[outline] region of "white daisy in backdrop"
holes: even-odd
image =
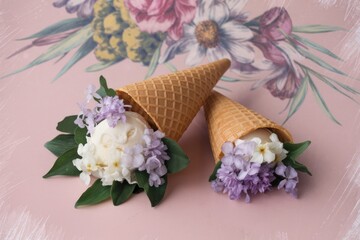
[[[184,36],[179,40],[175,42],[169,43],[169,46],[159,60],[160,63],[164,63],[174,58],[178,54],[188,53],[186,60],[186,64],[191,66],[199,64],[206,56],[210,62],[225,58],[231,59],[234,66],[239,66],[239,64],[245,66],[249,64],[258,69],[269,68],[269,61],[255,61],[257,54],[261,54],[261,51],[252,44],[249,40],[253,38],[253,32],[247,27],[242,24],[246,19],[246,15],[242,12],[243,8],[246,4],[247,0],[226,0],[228,1],[212,0],[208,1],[203,0],[199,4],[195,17],[192,23],[184,25]]]

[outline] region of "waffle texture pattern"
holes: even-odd
[[[230,62],[227,58],[208,64],[169,74],[156,77],[140,82],[123,87],[117,90],[118,96],[124,100],[126,104],[132,105],[131,111],[139,113],[146,119],[153,129],[158,129],[165,133],[166,136],[175,140],[179,140],[197,113],[204,104],[217,82],[230,66]]]
[[[289,131],[277,124],[269,120],[257,113],[215,91],[213,91],[207,100],[204,106],[205,114],[208,125],[209,136],[215,162],[218,162],[221,158],[221,148],[224,142],[228,141],[232,142],[239,138],[240,138],[257,129],[266,128],[277,134],[281,142],[292,142],[292,137]]]

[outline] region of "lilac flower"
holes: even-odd
[[[144,133],[144,134],[143,138],[146,144],[145,150],[144,151],[146,156],[158,156],[161,161],[162,164],[164,164],[164,161],[168,160],[171,158],[166,154],[167,147],[161,140],[165,135],[165,134],[158,130],[154,132],[153,129],[146,129]]]
[[[149,180],[149,185],[157,187],[164,183],[164,179],[160,178],[167,173],[167,169],[165,165],[165,161],[169,160],[170,158],[166,152],[167,146],[160,140],[164,137],[164,133],[157,130],[154,133],[153,129],[146,129],[143,138],[145,142],[146,146],[144,148],[144,154],[146,161],[139,167],[139,171],[145,171],[150,175]]]
[[[120,99],[116,96],[112,97],[106,96],[102,98],[97,106],[97,111],[96,122],[99,122],[105,119],[107,120],[110,127],[115,127],[117,124],[119,120],[126,122],[125,109],[125,107],[129,107],[128,105],[124,105],[124,103],[122,99]]]
[[[222,149],[224,155],[222,159],[221,158],[222,164],[217,173],[217,179],[212,182],[212,187],[214,191],[227,193],[231,200],[239,200],[244,194],[246,202],[250,202],[250,194],[262,193],[271,189],[271,182],[275,180],[274,173],[274,164],[262,164],[249,161],[254,153],[256,145],[256,142],[250,141],[236,141],[235,147],[230,141],[223,144]]]
[[[88,133],[92,134],[94,130],[96,123],[95,119],[96,115],[91,109],[86,108],[86,106],[83,102],[83,104],[79,104],[79,106],[81,110],[76,119],[74,122],[77,125],[81,128],[87,127]]]
[[[222,165],[219,169],[217,173],[217,179],[212,182],[212,188],[217,192],[222,192],[227,193],[231,200],[239,200],[244,194],[246,203],[250,202],[250,194],[254,195],[258,193],[263,193],[271,189],[271,182],[275,179],[274,175],[274,171],[270,164],[264,164],[260,166],[256,163],[248,162],[248,165],[244,162],[245,169],[240,169],[234,166],[236,165],[230,166]],[[248,174],[239,176],[240,172],[248,172]]]
[[[155,173],[150,173],[149,180],[149,185],[152,186],[158,187],[164,183],[164,179],[160,178],[159,175],[158,175]]]
[[[297,196],[297,190],[296,186],[298,182],[298,175],[295,169],[290,166],[285,166],[284,164],[280,163],[279,163],[275,170],[275,173],[280,176],[284,177],[284,179],[279,183],[278,188],[278,189],[285,188],[285,190],[286,192],[291,194],[292,196],[296,198]]]
[[[224,155],[222,159],[222,163],[226,165],[230,165],[234,164],[239,168],[241,168],[244,159],[245,160],[249,160],[251,157],[253,153],[256,146],[256,143],[251,141],[247,141],[238,144],[234,146],[234,144],[230,142],[225,142],[222,147],[222,151]]]
[[[251,163],[247,161],[241,161],[241,165],[236,167],[241,170],[240,171],[238,175],[238,179],[240,180],[244,180],[247,176],[252,176],[259,173],[260,168],[261,164],[257,163]]]
[[[123,99],[120,99],[116,96],[112,97],[106,96],[103,98],[97,93],[95,88],[93,85],[89,85],[86,91],[86,98],[83,104],[78,104],[81,110],[74,122],[77,125],[81,128],[87,127],[88,133],[92,134],[94,130],[95,126],[103,120],[106,119],[110,127],[115,127],[120,120],[126,123],[125,108],[128,107],[132,107],[129,105],[124,105]],[[94,109],[90,109],[85,106],[90,102],[91,99],[95,99],[99,102]]]
[[[53,6],[59,8],[65,6],[66,11],[71,14],[77,12],[78,17],[83,18],[88,18],[93,16],[93,7],[95,3],[98,0],[56,0],[53,2]]]
[[[101,99],[101,97],[96,91],[96,87],[92,84],[88,86],[86,90],[86,102],[89,103],[90,101],[91,100],[95,98],[96,99]]]
[[[224,185],[222,181],[221,183],[221,181],[217,179],[211,182],[211,186],[215,192],[219,193],[223,192],[224,188]]]

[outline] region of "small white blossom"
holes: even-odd
[[[286,158],[287,152],[283,147],[283,143],[279,141],[278,136],[274,133],[272,133],[269,137],[271,141],[271,142],[262,143],[262,142],[260,138],[254,138],[250,140],[258,144],[257,145],[250,161],[253,162],[260,163],[260,164],[264,162],[270,163],[274,161],[281,161]]]
[[[270,136],[271,143],[269,143],[269,146],[270,150],[276,154],[276,161],[279,162],[286,158],[288,152],[287,150],[283,148],[283,143],[279,141],[278,136],[274,133],[273,132]]]
[[[268,142],[264,144],[258,144],[255,149],[253,156],[250,161],[253,162],[260,163],[260,164],[264,162],[270,163],[275,160],[275,154],[270,150]]]

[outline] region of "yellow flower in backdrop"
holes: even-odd
[[[123,60],[125,57],[135,62],[141,62],[148,66],[155,51],[162,43],[165,37],[165,33],[159,33],[151,34],[141,31],[136,25],[129,15],[123,0],[114,0],[110,1],[104,0],[98,0],[94,6],[94,18],[92,22],[92,27],[94,31],[93,39],[98,45],[95,51],[95,55],[98,60],[105,62],[114,62]]]

